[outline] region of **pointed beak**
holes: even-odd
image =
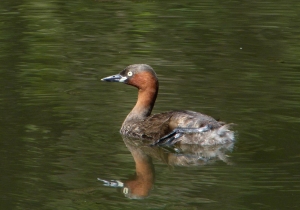
[[[124,77],[119,74],[117,74],[115,75],[109,76],[101,79],[101,81],[112,82],[120,82],[124,83],[127,79],[127,77]]]

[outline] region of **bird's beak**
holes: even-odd
[[[124,83],[127,79],[127,77],[125,77],[119,74],[117,74],[115,75],[109,76],[101,79],[101,81],[112,82],[120,82]]]

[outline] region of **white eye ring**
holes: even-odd
[[[132,72],[130,70],[127,74],[128,76],[132,76]]]

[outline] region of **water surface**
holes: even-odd
[[[300,82],[299,1],[253,2],[232,1],[221,3],[202,1],[151,2],[147,1],[84,1],[76,0],[71,2],[55,1],[12,1],[2,0],[0,4],[0,109],[1,209],[222,209],[300,209],[300,146],[299,142]],[[148,198],[137,200],[129,199],[115,189],[103,186],[96,178],[124,180],[135,173],[135,162],[118,131],[124,119],[136,101],[136,89],[125,85],[100,82],[100,78],[117,73],[132,63],[147,63],[155,69],[160,80],[160,92],[154,109],[155,113],[171,110],[189,109],[208,114],[224,121],[236,123],[237,139],[233,149],[226,153],[228,161],[217,160],[206,164],[194,166],[172,166],[158,158],[152,158],[156,177]]]

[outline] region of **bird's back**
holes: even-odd
[[[223,124],[211,117],[197,112],[191,111],[173,111],[156,114],[150,116],[142,120],[135,120],[125,121],[122,126],[121,131],[120,129],[121,134],[139,138],[150,139],[156,140],[166,135],[176,128],[180,127],[183,128],[199,128],[208,125],[213,129],[219,128]]]

